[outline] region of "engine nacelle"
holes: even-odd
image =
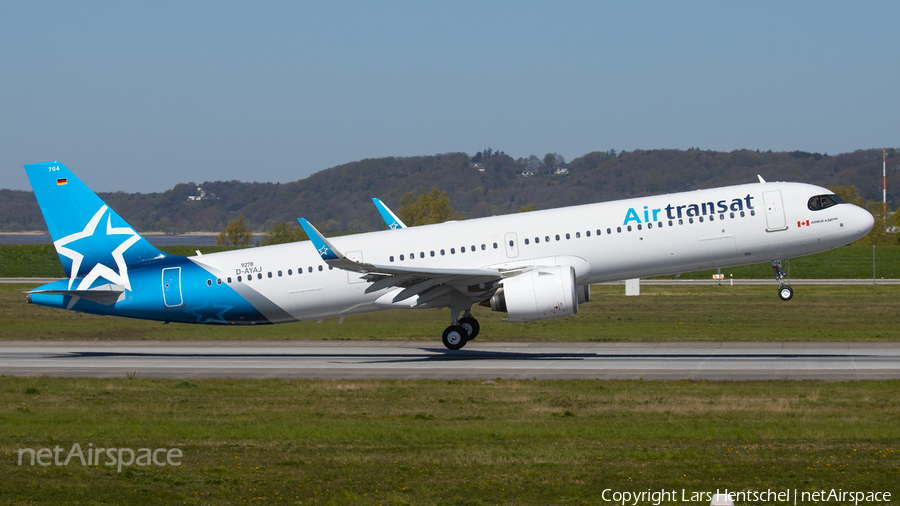
[[[578,313],[579,295],[576,291],[575,270],[572,266],[552,266],[539,268],[502,280],[502,287],[491,299],[491,308],[495,311],[507,312],[509,317],[505,321],[524,322],[563,317]]]

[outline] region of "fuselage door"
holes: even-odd
[[[355,272],[347,271],[348,281],[351,284],[363,283],[365,280],[361,278],[362,274]],[[363,256],[361,251],[352,251],[346,253],[345,256],[349,259],[358,262],[363,262]]]
[[[787,229],[781,191],[780,190],[768,191],[763,193],[764,202],[766,209],[767,231],[779,231]]]
[[[162,286],[165,306],[169,308],[181,306],[183,302],[180,284],[181,278],[181,267],[175,267],[173,268],[166,268],[162,270]]]
[[[508,258],[516,258],[518,255],[518,249],[517,238],[515,233],[507,233],[505,236],[505,240],[504,244],[507,254]]]

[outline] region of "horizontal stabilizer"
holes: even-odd
[[[77,297],[104,305],[112,305],[119,301],[125,292],[125,287],[119,285],[107,284],[90,289],[84,290],[34,290],[23,293],[30,295],[59,295]]]

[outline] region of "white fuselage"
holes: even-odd
[[[848,203],[813,212],[806,204],[812,196],[833,193],[821,187],[797,183],[757,183],[523,213],[331,238],[332,244],[349,258],[366,263],[414,268],[474,269],[483,268],[506,270],[530,266],[554,265],[561,260],[574,267],[578,285],[762,262],[816,253],[847,244],[869,232],[874,222],[870,213]],[[301,242],[190,257],[243,295],[268,300],[274,308],[264,312],[272,322],[321,318],[412,306],[410,301],[394,304],[384,301],[384,291],[364,293],[370,284],[357,273],[328,268],[310,242]]]

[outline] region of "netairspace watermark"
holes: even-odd
[[[67,466],[74,461],[84,466],[117,466],[117,472],[122,472],[122,468],[133,465],[140,466],[180,466],[183,453],[180,448],[159,448],[155,449],[145,448],[134,449],[128,448],[94,448],[93,443],[89,443],[85,453],[79,443],[74,443],[66,454],[64,448],[57,445],[53,449],[47,448],[41,448],[37,450],[30,448],[18,448],[18,466],[22,465],[57,466]]]
[[[811,492],[794,489],[770,490],[753,490],[735,491],[731,490],[697,491],[667,489],[639,491],[618,491],[611,489],[604,489],[601,495],[602,501],[628,506],[652,505],[658,506],[664,502],[700,503],[708,505],[716,495],[729,495],[735,504],[754,504],[783,503],[798,505],[813,503],[832,503],[844,505],[850,504],[857,505],[861,503],[890,503],[892,495],[889,491],[849,491],[841,489],[822,490]]]

